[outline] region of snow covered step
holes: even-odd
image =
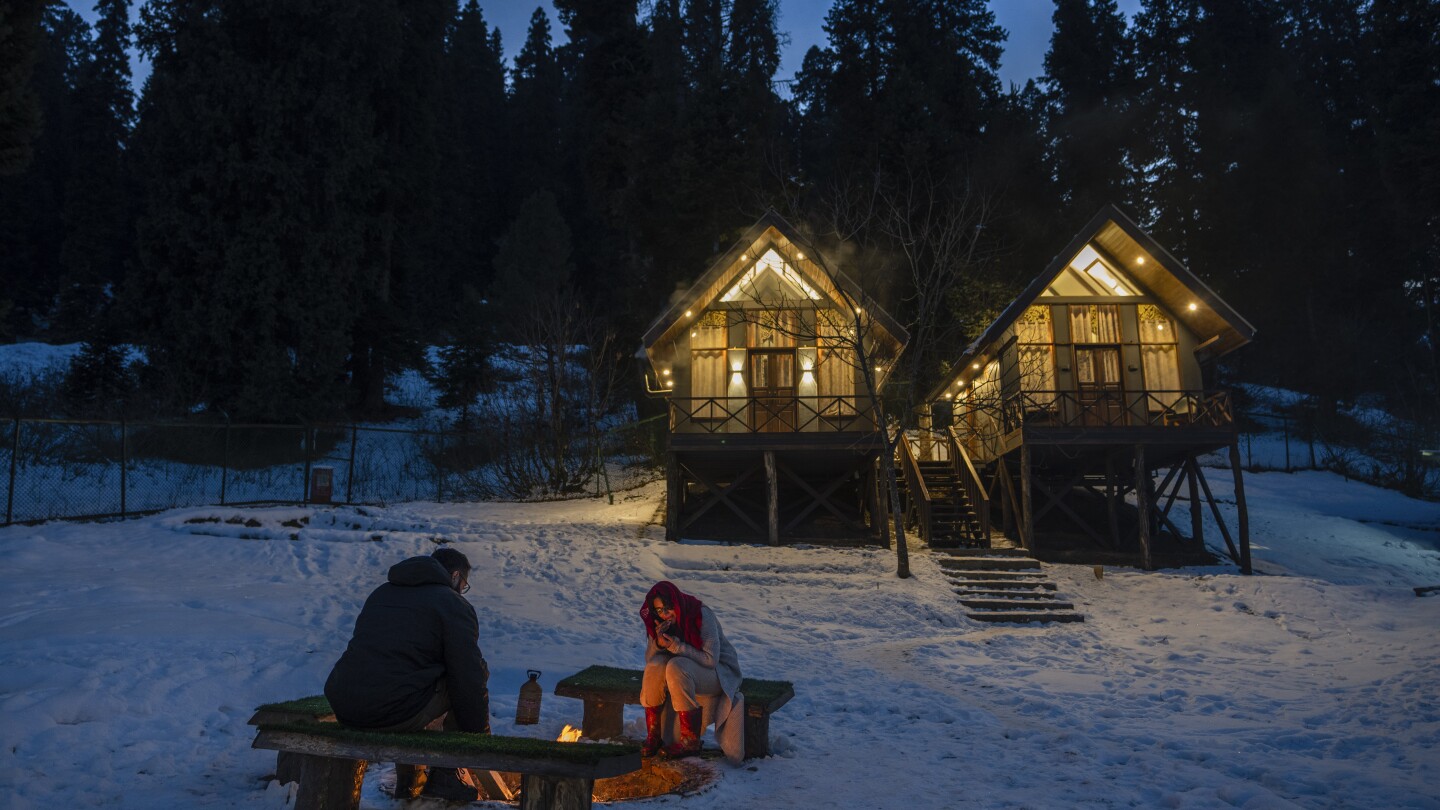
[[[958,588],[954,591],[963,598],[986,599],[997,599],[1021,601],[1054,600],[1052,593],[1044,590],[1000,589],[982,589]]]
[[[953,557],[991,557],[995,556],[1012,557],[1031,557],[1023,548],[1010,548],[1000,547],[995,548],[955,549],[949,550],[941,549],[933,550],[936,555],[947,555]]]
[[[960,603],[965,607],[978,610],[1025,611],[1073,610],[1074,604],[1051,599],[1032,601],[1005,599],[980,599],[960,598]]]
[[[992,569],[973,569],[967,568],[959,569],[941,565],[945,574],[953,579],[973,579],[996,580],[1029,581],[1036,581],[1044,579],[1044,575],[1036,569],[1008,570]]]
[[[975,570],[1037,570],[1041,568],[1039,561],[1029,557],[1003,556],[999,555],[991,556],[956,556],[939,557],[939,564],[946,569]]]
[[[1043,623],[1054,622],[1058,623],[1075,622],[1081,622],[1085,620],[1084,615],[1076,612],[991,612],[981,611],[967,614],[969,617],[978,621],[1000,623]]]
[[[1004,580],[982,579],[968,579],[960,580],[952,578],[953,582],[957,587],[957,591],[962,587],[990,590],[996,590],[1003,589],[1008,590],[1038,592],[1034,589],[1057,590],[1055,584],[1047,581],[1035,579],[1021,580],[1012,579]]]

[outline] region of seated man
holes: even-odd
[[[478,646],[478,620],[474,609],[462,595],[469,590],[470,563],[460,551],[443,546],[431,555],[407,559],[389,568],[388,582],[378,587],[367,599],[357,619],[351,641],[331,672],[324,690],[339,723],[358,729],[401,733],[420,731],[442,716],[444,730],[489,733],[488,666]],[[432,768],[423,795],[458,801],[476,801],[478,791],[461,780],[455,769]]]

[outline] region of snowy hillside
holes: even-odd
[[[1043,627],[981,625],[965,618],[934,561],[916,549],[913,580],[896,580],[891,551],[664,544],[651,520],[661,493],[654,486],[610,507],[602,501],[346,508],[187,509],[122,523],[0,528],[0,792],[9,808],[286,807],[288,791],[261,779],[273,770],[273,753],[252,750],[248,716],[259,703],[316,693],[345,643],[358,607],[391,563],[449,538],[477,564],[470,599],[481,615],[483,648],[491,664],[495,732],[549,736],[580,719],[580,702],[550,694],[556,680],[591,663],[638,666],[642,650],[637,604],[653,580],[672,579],[714,607],[750,676],[793,680],[798,696],[771,719],[775,757],[724,772],[710,791],[665,805],[693,808],[1051,808],[1056,807],[1437,808],[1440,779],[1440,598],[1416,598],[1413,586],[1440,584],[1440,507],[1319,473],[1248,476],[1257,576],[1243,577],[1230,567],[1158,572],[1047,565],[1047,573],[1087,617],[1086,623]],[[546,694],[540,726],[513,727],[514,700],[527,668],[543,669]],[[366,780],[365,808],[401,808],[376,790],[381,767]]]

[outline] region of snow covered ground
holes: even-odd
[[[469,598],[480,613],[496,732],[551,737],[580,718],[580,702],[550,694],[556,680],[591,663],[638,666],[642,649],[638,605],[651,582],[669,578],[714,607],[750,676],[793,680],[798,695],[771,720],[775,757],[730,770],[706,793],[665,803],[684,808],[1055,808],[1059,807],[1440,808],[1440,598],[1416,598],[1411,587],[1440,584],[1440,508],[1321,472],[1247,476],[1258,576],[1244,577],[1228,566],[1149,573],[1113,568],[1098,580],[1089,566],[1046,566],[1087,622],[1038,627],[982,625],[965,618],[934,561],[916,549],[913,579],[897,580],[892,551],[664,543],[651,524],[662,490],[655,485],[626,499],[535,504],[410,504],[382,508],[191,508],[119,523],[0,528],[0,803],[8,808],[286,808],[289,791],[267,781],[275,755],[250,749],[249,715],[259,703],[317,693],[345,643],[360,604],[391,563],[449,539],[478,567]],[[526,668],[541,669],[546,694],[540,726],[513,727],[514,703]],[[380,768],[366,780],[365,808],[401,808],[376,789]],[[1224,475],[1210,476],[1222,500]]]

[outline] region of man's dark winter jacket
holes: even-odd
[[[473,606],[450,586],[450,577],[444,567],[431,557],[413,557],[391,567],[387,582],[371,593],[357,619],[352,640],[330,674],[324,690],[340,723],[357,728],[379,728],[402,723],[416,716],[432,698],[441,679],[445,678],[452,711],[461,731],[489,731],[488,696],[488,667],[478,646],[478,622]]]

